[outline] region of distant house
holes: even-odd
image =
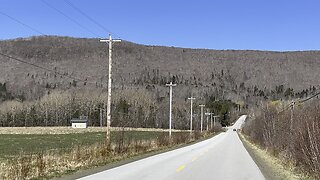
[[[80,118],[75,118],[71,119],[71,122],[72,128],[87,128],[88,117],[86,116],[80,116]]]

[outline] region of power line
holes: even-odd
[[[47,71],[53,72],[58,75],[62,76],[81,82],[92,84],[98,84],[95,82],[91,82],[67,75],[64,74],[48,68],[43,67],[33,63],[28,62],[24,60],[14,57],[11,56],[0,52],[0,55],[19,62],[33,66]],[[0,11],[0,15],[1,14],[18,23],[33,31],[45,36],[47,34],[45,34],[38,30],[28,25],[13,17],[5,13]],[[78,25],[83,28],[95,35],[98,36],[100,35],[98,35],[86,28],[65,14],[49,4],[43,0],[40,0],[48,6],[52,8],[60,13]]]
[[[284,108],[280,111],[279,110],[278,114],[283,112],[289,109],[296,103],[302,104],[318,96],[319,94],[320,96],[320,92],[317,93],[305,99],[291,102],[291,103]]]
[[[277,113],[279,114],[289,109],[292,105],[292,103],[291,103],[288,105],[280,111]]]
[[[98,37],[100,37],[100,35],[98,35],[98,34],[94,32],[82,25],[77,21],[72,18],[61,11],[50,4],[44,0],[41,0],[42,4],[43,3],[52,9],[56,11],[71,21],[83,29]]]
[[[24,60],[14,57],[11,56],[0,52],[0,55],[16,61],[26,64],[42,69],[47,71],[54,72],[54,73],[59,75],[62,76],[81,82],[88,83],[92,83],[93,85],[93,82],[88,82],[84,80],[74,77],[67,75],[64,74],[48,68],[43,67],[33,63],[28,62]]]
[[[115,33],[112,32],[108,29],[102,25],[97,21],[92,18],[83,11],[68,0],[64,0],[64,2],[75,10],[77,11],[88,19],[95,24],[105,31],[105,32],[114,34],[115,35],[119,38],[121,37],[119,36]]]
[[[319,92],[314,95],[303,100],[298,101],[299,103],[303,103],[310,100],[319,95],[320,95],[320,92]]]
[[[1,13],[2,15],[7,17],[12,20],[20,24],[29,29],[42,35],[46,35],[45,34],[34,28],[28,25],[13,17],[5,13],[0,11],[0,15]]]

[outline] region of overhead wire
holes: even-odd
[[[42,69],[47,71],[54,72],[54,73],[77,81],[86,83],[97,84],[97,82],[89,82],[85,80],[83,80],[79,78],[67,75],[64,74],[48,68],[37,65],[38,64],[31,63],[21,59],[21,58],[14,57],[0,52],[0,55],[19,62]],[[61,11],[45,1],[46,0],[41,0],[43,3],[52,9],[56,11],[62,15],[67,18],[71,21],[76,24],[80,27],[94,35],[98,37],[99,37],[99,35],[95,33],[67,15]],[[45,36],[47,34],[45,34],[29,25],[28,25],[17,19],[5,13],[0,11],[0,15],[1,14],[12,20],[37,33]],[[75,7],[77,10],[78,11],[92,21],[96,23],[95,24],[100,26],[102,28],[107,31],[107,29],[100,24],[92,18],[91,18],[78,8],[71,3],[72,2],[69,2],[72,7],[72,4],[74,9]],[[104,84],[102,83],[98,83],[102,85]]]
[[[37,67],[37,68],[52,72],[53,72],[58,75],[63,76],[76,81],[81,82],[95,84],[94,82],[90,82],[89,80],[89,82],[85,80],[83,80],[79,78],[64,74],[64,73],[59,72],[55,70],[40,66],[36,64],[29,62],[26,61],[19,58],[8,55],[0,52],[0,55],[19,62],[30,65],[31,66]]]
[[[39,34],[44,35],[45,35],[45,34],[38,30],[30,26],[15,18],[5,13],[0,11],[0,15],[1,13],[4,17],[5,16],[10,19],[20,24],[21,25],[22,25],[27,28]]]
[[[50,4],[44,0],[41,0],[42,4],[43,3],[63,16],[71,21],[75,24],[82,28],[83,29],[87,31],[93,35],[97,36],[95,37],[100,37],[101,39],[101,36],[96,33],[92,31],[88,28],[84,26],[77,21],[72,18],[60,10]]]
[[[113,32],[108,29],[97,21],[91,17],[83,11],[78,7],[76,6],[68,0],[64,0],[65,3],[72,8],[81,14],[96,25],[102,29],[107,33],[111,33],[116,36],[116,37],[121,38],[120,36]]]
[[[317,93],[311,96],[306,98],[307,99],[293,101],[282,109],[282,110],[278,112],[278,114],[283,112],[289,109],[295,104],[297,103],[302,104],[320,95],[320,92]]]
[[[288,105],[280,111],[277,113],[279,114],[287,110],[291,107],[292,103],[291,103]]]
[[[307,98],[303,100],[298,101],[299,103],[303,103],[308,101],[314,98],[319,95],[320,95],[320,92],[319,92],[315,94],[310,97]]]
[[[1,53],[0,51],[0,55],[19,62],[33,66],[47,71],[54,72],[54,73],[68,78],[71,79],[81,82],[87,83],[91,83],[93,82],[88,82],[84,80],[74,77],[67,75],[64,74],[48,68],[40,66],[36,64],[28,62],[19,58],[14,57],[7,54]],[[18,23],[33,31],[39,33],[37,34],[45,35],[45,34],[38,30],[30,26],[15,18],[5,13],[0,11],[0,15],[1,14]]]

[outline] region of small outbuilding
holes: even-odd
[[[87,124],[88,120],[89,119],[85,118],[82,117],[78,119],[76,118],[71,119],[71,122],[72,128],[87,128]]]

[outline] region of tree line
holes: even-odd
[[[30,101],[20,101],[14,100],[6,101],[0,105],[0,126],[5,127],[56,126],[70,126],[70,120],[73,118],[79,118],[79,116],[88,116],[88,126],[100,126],[102,119],[102,125],[105,125],[105,113],[104,109],[107,96],[107,92],[100,90],[89,90],[75,91],[70,90],[66,91],[54,91],[44,96],[38,100]],[[118,89],[113,92],[111,109],[112,119],[111,126],[118,127],[168,128],[168,124],[169,102],[167,97],[159,98],[156,94],[144,89],[132,89],[118,90]],[[176,98],[173,102],[173,128],[180,129],[189,129],[190,125],[190,102],[186,99]],[[230,107],[224,102],[213,102],[212,105],[208,98],[208,107],[218,114],[222,114],[223,126],[227,124],[226,118],[223,115],[230,111]],[[193,127],[199,128],[200,115],[195,118]],[[199,108],[194,108],[194,114],[200,114]]]

